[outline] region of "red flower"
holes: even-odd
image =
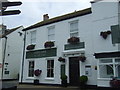
[[[48,42],[45,42],[44,46],[45,48],[49,47],[50,48],[54,46],[54,42],[50,41],[46,41]]]
[[[42,72],[43,71],[38,69],[34,71],[35,76],[39,76]]]
[[[100,36],[102,36],[105,40],[110,33],[111,35],[111,31],[104,31],[106,32],[102,32],[101,31]]]
[[[29,50],[31,50],[35,48],[35,45],[31,44],[32,45],[28,45],[26,49]]]
[[[80,42],[80,39],[77,37],[72,37],[70,38],[69,38],[67,42],[73,44]]]
[[[86,58],[85,56],[79,56],[78,59],[79,60],[83,62],[85,62]]]

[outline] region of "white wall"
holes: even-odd
[[[55,25],[55,47],[57,47],[57,57],[51,57],[49,58],[54,58],[55,62],[55,76],[54,80],[52,80],[46,79],[46,58],[32,59],[30,60],[35,60],[35,69],[39,68],[43,71],[39,79],[40,79],[40,83],[55,84],[59,84],[61,83],[60,76],[60,67],[61,63],[58,61],[58,57],[62,56],[63,54],[64,49],[64,45],[67,44],[67,40],[70,36],[69,35],[69,22],[76,20],[78,20],[79,24],[79,34],[80,40],[81,42],[85,42],[85,54],[87,58],[87,61],[84,63],[80,63],[80,75],[86,74],[85,73],[85,65],[87,64],[91,65],[91,69],[92,69],[91,73],[94,73],[89,78],[88,84],[95,85],[96,85],[97,81],[97,72],[94,68],[96,65],[96,60],[94,60],[93,53],[93,47],[92,43],[94,43],[91,41],[92,37],[91,20],[91,14],[89,14],[87,15],[70,19],[59,22],[44,26],[30,30],[27,31],[26,42],[26,48],[30,43],[30,31],[36,30],[37,32],[36,38],[37,36],[37,38],[35,50],[44,49],[44,44],[46,40],[47,42],[47,27]],[[30,59],[26,60],[24,60],[24,71],[23,82],[25,82],[29,83],[33,82],[34,77],[33,79],[27,77],[27,73],[26,73],[28,69],[28,62]],[[67,56],[66,58],[66,72],[68,76],[69,68],[69,64]],[[96,81],[95,79],[96,76]],[[68,81],[69,83],[69,80]]]
[[[8,63],[8,65],[4,65],[4,73],[5,71],[5,67],[7,72],[8,70],[9,72],[9,74],[5,74],[3,75],[3,79],[17,79],[18,77],[20,67],[20,63],[22,55],[23,45],[23,34],[21,37],[18,32],[22,32],[23,27],[20,27],[20,28],[13,32],[8,35],[7,36],[7,42],[6,46],[5,59],[4,63]]]
[[[111,34],[106,38],[108,39],[104,39],[100,36],[100,32],[104,31],[108,31],[109,30],[110,32],[111,28],[109,28],[113,25],[115,25],[119,24],[118,21],[118,1],[116,0],[112,0],[109,2],[110,1],[104,2],[105,0],[101,1],[95,3],[92,3],[92,19],[93,39],[94,51],[95,53],[110,52],[118,51],[118,44],[114,44],[113,46],[112,41]],[[111,86],[109,84],[109,80],[111,79],[99,79],[98,77],[97,84],[98,86],[107,87]],[[105,72],[105,70],[101,71],[104,72]]]
[[[106,31],[112,29],[110,28],[113,24],[114,25],[118,24],[118,3],[114,2],[114,3],[107,2],[101,3],[101,0],[100,2],[92,3],[92,14],[85,15],[83,16],[70,19],[47,25],[33,29],[27,31],[26,46],[30,44],[30,31],[34,31],[35,29],[37,32],[36,38],[37,36],[37,38],[35,50],[44,49],[44,44],[46,40],[47,42],[47,27],[55,25],[55,47],[57,47],[57,57],[51,57],[49,58],[54,58],[55,62],[55,78],[51,80],[46,79],[46,59],[48,58],[43,58],[33,59],[31,60],[35,60],[35,69],[39,68],[43,71],[40,77],[39,76],[40,82],[40,83],[55,84],[60,84],[60,67],[61,63],[57,61],[58,57],[59,57],[63,55],[64,49],[64,45],[67,44],[67,40],[69,37],[69,22],[76,20],[78,20],[79,24],[79,34],[80,40],[81,42],[85,42],[85,55],[87,58],[86,62],[82,63],[80,61],[80,75],[84,75],[85,73],[85,65],[90,65],[91,67],[91,76],[87,77],[89,78],[88,83],[90,85],[97,85],[97,82],[99,87],[99,85],[103,85],[98,82],[105,82],[103,81],[97,81],[97,70],[95,70],[95,68],[97,65],[97,59],[94,58],[94,53],[99,52],[105,52],[114,51],[118,50],[118,46],[117,44],[115,45],[112,44],[111,36],[110,34],[106,40],[101,37],[100,34],[101,31]],[[28,78],[26,73],[28,69],[28,61],[31,59],[25,59],[24,57],[24,65],[23,82],[32,83],[34,79],[35,78]],[[69,62],[68,57],[64,57],[66,58],[66,63],[65,61],[66,67],[66,73],[69,77]],[[108,85],[108,84],[109,83],[105,84]]]
[[[101,37],[100,34],[101,31],[107,31],[112,29],[110,27],[113,25],[117,25],[118,23],[118,3],[116,2],[96,2],[98,3],[93,3],[92,6],[92,12],[93,16],[92,14],[93,31],[95,32],[93,32],[94,38],[93,36],[94,42],[94,48],[95,52],[105,52],[114,51],[118,50],[118,46],[117,44],[115,45],[112,44],[111,36],[110,34],[106,40]]]

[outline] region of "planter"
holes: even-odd
[[[67,42],[71,44],[75,44],[80,42],[80,39],[77,37],[72,37],[68,39]]]
[[[39,84],[39,80],[37,79],[34,80],[34,85],[38,85]]]
[[[33,45],[28,45],[26,49],[29,50],[33,50],[35,47],[35,45],[31,44]]]
[[[66,75],[62,75],[61,78],[61,83],[63,87],[67,87],[67,76]]]
[[[108,35],[112,34],[111,33],[111,31],[104,31],[106,32],[101,32],[100,35],[101,36],[105,39],[107,39]]]
[[[40,76],[40,75],[42,72],[43,71],[38,69],[34,71],[34,75],[36,76]]]
[[[115,79],[111,79],[113,80],[110,80],[110,86],[114,88],[120,88],[120,80]]]
[[[65,59],[61,57],[60,58],[59,56],[58,61],[63,62],[65,62]]]
[[[88,77],[84,75],[82,75],[82,77],[81,75],[79,79],[80,81],[80,88],[85,89],[86,88],[86,84],[88,80]]]
[[[63,87],[67,87],[67,80],[62,80],[61,83]]]
[[[48,41],[44,43],[44,47],[47,48],[55,47],[54,46],[54,42],[50,41]]]
[[[80,62],[85,62],[86,58],[86,57],[81,55],[81,56],[78,57],[78,60],[82,61]]]

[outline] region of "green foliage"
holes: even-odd
[[[61,76],[62,81],[63,80],[67,80],[67,76],[65,74]]]
[[[84,75],[82,75],[81,77],[80,75],[79,81],[80,79],[80,83],[86,83],[88,81],[88,77]]]

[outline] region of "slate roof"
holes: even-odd
[[[9,29],[5,31],[5,34],[1,35],[0,34],[0,38],[3,38],[9,34],[15,31],[21,27],[23,26],[19,26],[15,28],[9,30]]]
[[[57,22],[69,19],[80,16],[86,15],[92,13],[91,8],[86,8],[88,9],[85,9],[77,11],[67,14],[53,18],[43,21],[37,23],[28,27],[23,29],[23,31],[29,30],[35,28],[46,25]]]

